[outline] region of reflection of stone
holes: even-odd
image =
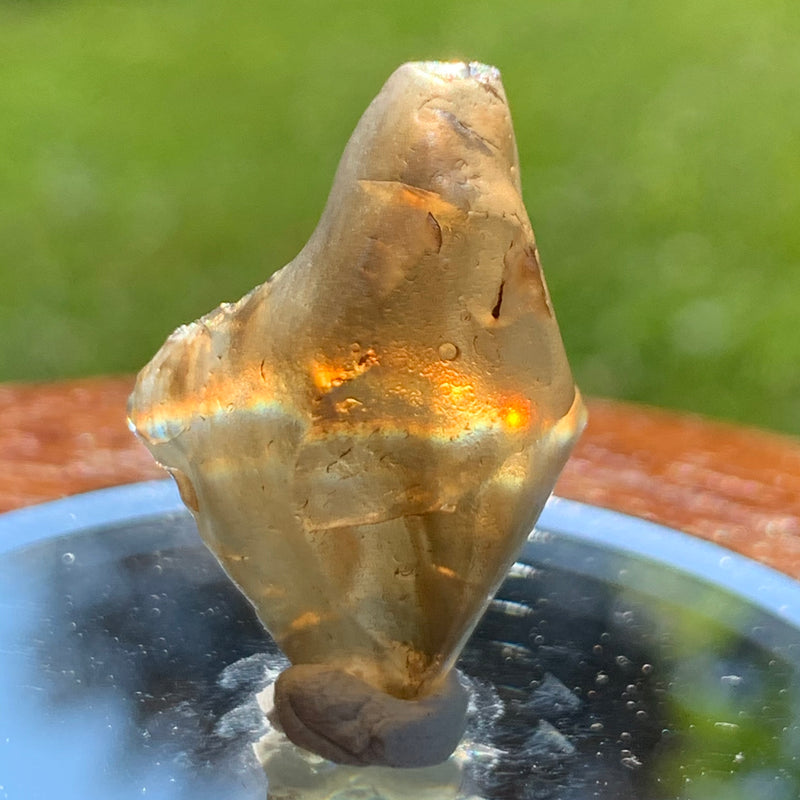
[[[298,664],[284,671],[277,680],[275,692],[275,717],[281,728],[293,742],[337,763],[359,766],[420,767],[440,764],[450,756],[464,734],[469,697],[458,670],[451,670],[434,691],[415,699],[400,699],[378,689],[342,669],[324,665]]]
[[[462,790],[471,784],[463,772],[463,754],[437,766],[400,770],[383,767],[359,767],[334,764],[293,745],[277,730],[271,729],[253,745],[255,755],[263,766],[268,778],[268,800],[294,800],[301,797],[305,800],[328,800],[332,798],[374,798],[378,800],[480,800],[477,795]],[[258,697],[263,713],[272,712],[273,685],[269,685]]]
[[[130,425],[175,478],[206,542],[256,607],[259,616],[293,663],[332,664],[399,698],[414,698],[433,689],[453,664],[466,639],[527,536],[584,422],[584,411],[568,367],[521,194],[515,141],[500,75],[490,66],[434,63],[406,64],[395,72],[363,116],[344,153],[326,209],[313,236],[295,260],[236,304],[226,304],[173,334],[139,376],[129,407]]]

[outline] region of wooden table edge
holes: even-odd
[[[558,495],[651,520],[703,538],[765,563],[795,578],[800,578],[800,441],[780,434],[708,420],[702,417],[611,400],[589,398],[590,423],[555,488]],[[0,512],[81,492],[166,476],[126,428],[125,404],[133,382],[133,376],[108,376],[43,383],[0,383]]]

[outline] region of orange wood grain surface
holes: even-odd
[[[590,424],[556,487],[557,494],[657,521],[713,541],[768,564],[800,579],[800,440],[714,422],[697,417],[605,400],[589,400]],[[132,376],[86,379],[44,384],[0,384],[0,512],[84,491],[165,476],[125,426],[125,405],[133,380]]]

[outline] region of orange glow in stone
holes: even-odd
[[[311,369],[311,375],[316,387],[322,391],[327,392],[360,375],[380,363],[377,356],[372,348],[368,348],[359,358],[348,363],[336,365],[317,361],[313,362]]]
[[[296,631],[305,629],[316,626],[321,622],[321,616],[315,612],[309,611],[302,614],[291,622],[290,628]]]
[[[449,567],[439,565],[435,567],[439,574],[445,577],[454,579],[458,577],[457,573]]]
[[[529,427],[532,415],[529,401],[521,401],[507,407],[504,412],[503,421],[507,427],[515,430]]]
[[[341,384],[346,379],[346,372],[326,364],[315,363],[312,369],[312,376],[315,386],[319,389],[326,392],[332,388]]]

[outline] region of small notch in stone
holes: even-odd
[[[435,251],[437,254],[441,250],[443,239],[441,227],[433,214],[429,212],[427,215],[427,222],[433,232],[435,243]]]
[[[502,304],[503,300],[503,295],[504,291],[505,281],[502,281],[499,288],[497,297],[496,302],[491,312],[492,317],[497,320],[499,318]]]

